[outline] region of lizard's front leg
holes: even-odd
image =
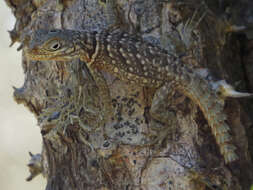
[[[173,110],[170,111],[168,108],[171,105],[168,103],[175,93],[174,87],[175,87],[173,83],[166,83],[156,91],[152,101],[150,112],[152,118],[164,124],[166,126],[165,127],[161,129],[159,127],[159,132],[156,127],[150,127],[154,130],[157,130],[158,134],[156,138],[149,143],[150,144],[158,143],[160,144],[169,134],[173,134],[174,130],[174,126],[176,125],[177,119]]]
[[[99,126],[104,126],[108,121],[109,123],[110,118],[112,117],[113,111],[112,103],[109,89],[106,81],[102,73],[98,70],[94,68],[93,68],[89,70],[97,86],[99,91],[100,101],[102,105],[101,104],[102,110],[102,117],[101,122]]]

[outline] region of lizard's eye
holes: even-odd
[[[50,47],[50,50],[54,51],[58,50],[61,46],[62,45],[58,42],[53,43]]]

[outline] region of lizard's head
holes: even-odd
[[[76,45],[74,43],[75,36],[79,34],[76,32],[68,30],[61,30],[55,29],[53,30],[39,30],[35,31],[29,41],[25,49],[26,55],[32,60],[49,60],[64,61],[71,60],[71,59],[79,57],[80,53],[80,48]]]

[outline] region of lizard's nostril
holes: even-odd
[[[48,32],[52,33],[56,33],[57,31],[58,30],[53,29]]]

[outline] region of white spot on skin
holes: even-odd
[[[143,79],[143,83],[147,83],[149,81],[147,79]]]
[[[128,73],[127,77],[128,79],[132,79],[133,75],[130,73]]]
[[[141,64],[144,65],[145,65],[145,61],[143,60],[141,60]]]
[[[119,73],[117,72],[119,71],[117,67],[115,67],[114,70],[115,73]]]
[[[126,61],[127,64],[131,64],[131,61],[127,60]]]
[[[123,48],[121,48],[119,49],[122,54],[124,52]]]
[[[111,63],[116,64],[116,61],[114,60],[111,61],[113,62]]]
[[[136,56],[137,58],[141,58],[141,55],[137,53]]]
[[[111,51],[111,45],[109,43],[107,46],[108,51]]]
[[[147,69],[146,65],[145,67],[144,65],[143,70],[146,71]]]
[[[147,76],[148,76],[148,72],[144,72],[144,75]]]
[[[133,72],[133,68],[131,67],[129,67],[129,69],[132,73]]]

